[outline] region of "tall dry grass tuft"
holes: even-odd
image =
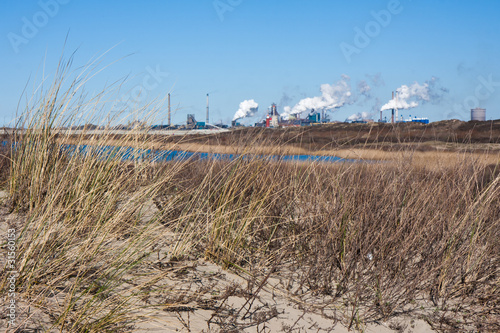
[[[74,145],[70,150],[64,143],[69,140],[69,129],[76,125],[82,108],[86,109],[86,120],[98,120],[108,118],[99,114],[106,91],[89,101],[81,91],[83,85],[91,75],[92,63],[75,76],[70,70],[71,60],[61,65],[49,89],[34,92],[28,105],[19,118],[10,140],[12,145],[8,184],[10,207],[17,217],[11,220],[9,227],[17,233],[16,264],[17,275],[16,286],[18,312],[17,327],[11,328],[96,332],[125,329],[135,318],[131,310],[137,306],[135,295],[142,293],[142,282],[131,282],[130,274],[154,248],[160,235],[155,218],[143,219],[145,208],[161,186],[179,169],[174,162],[162,171],[162,178],[145,162],[123,161],[123,151],[117,150],[102,154],[111,141],[117,146],[116,140],[108,129],[98,136],[85,132],[71,138]],[[143,146],[147,144],[139,130],[121,137],[118,146],[125,147],[136,141],[142,141]],[[2,272],[0,290],[6,290],[8,275]],[[83,141],[92,145],[83,149]],[[128,154],[141,154],[136,149]]]

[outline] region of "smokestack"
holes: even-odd
[[[396,96],[395,111],[395,116],[397,122],[398,116],[398,91],[396,91]]]
[[[391,122],[393,125],[394,121],[394,116],[395,110],[393,107],[392,111]],[[394,100],[394,90],[392,93],[392,100]]]
[[[170,129],[171,125],[171,106],[170,97],[170,93],[168,93],[168,126]]]
[[[207,92],[207,100],[206,115],[206,126],[208,126],[209,120],[209,95]]]

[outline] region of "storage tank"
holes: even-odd
[[[486,109],[478,108],[474,108],[476,109],[471,109],[471,121],[486,121]]]

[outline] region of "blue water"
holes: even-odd
[[[79,155],[83,156],[90,155],[104,160],[112,158],[119,158],[123,161],[129,161],[148,160],[152,162],[182,161],[189,160],[224,160],[229,161],[240,158],[245,159],[260,159],[276,161],[295,162],[324,162],[328,163],[341,162],[345,162],[350,163],[359,161],[351,159],[345,159],[333,156],[297,155],[252,155],[208,153],[182,151],[180,150],[153,150],[135,149],[131,147],[103,146],[96,147],[88,145],[68,145],[60,145],[60,150],[70,156]],[[3,140],[2,145],[5,146],[9,143]]]

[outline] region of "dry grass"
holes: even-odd
[[[386,151],[374,149],[339,149],[341,150],[331,151],[325,154],[330,154],[348,159],[356,159],[372,161],[384,161],[396,164],[401,162],[408,163],[418,168],[424,168],[430,171],[446,168],[452,168],[465,160],[484,166],[498,163],[500,160],[500,152],[496,151],[488,152],[468,152],[432,151],[417,151],[413,150],[407,151],[403,150],[399,151]]]
[[[184,161],[154,165],[147,162],[124,162],[118,154],[98,155],[98,149],[106,146],[155,147],[159,144],[139,131],[119,138],[112,135],[60,137],[52,129],[71,125],[82,100],[72,103],[81,81],[66,82],[67,67],[61,66],[62,71],[47,91],[35,98],[21,116],[18,128],[10,139],[15,146],[1,158],[0,165],[8,193],[9,227],[16,230],[17,301],[22,310],[16,328],[67,332],[131,331],[141,310],[152,308],[183,312],[195,307],[209,308],[221,329],[239,329],[250,323],[262,323],[277,315],[270,309],[258,318],[251,317],[255,300],[271,279],[278,281],[274,289],[305,311],[315,312],[330,320],[361,331],[367,323],[387,320],[402,314],[424,319],[438,331],[498,331],[500,327],[500,257],[500,178],[498,155],[487,153],[421,151],[414,149],[391,151],[364,149],[334,150],[335,154],[344,157],[387,161],[391,163],[353,163],[349,164],[279,163],[247,156],[228,161]],[[203,297],[208,287],[190,293],[184,285],[169,286],[167,280],[173,276],[182,278],[189,269],[182,259],[203,257],[248,277],[247,291],[228,287],[222,295],[208,299]],[[284,145],[255,147],[266,138],[236,135],[233,142],[207,147],[189,141],[176,143],[176,149],[253,154],[296,154],[298,150]],[[77,145],[92,143],[93,149],[84,154],[68,154],[60,144],[70,142]],[[228,299],[239,292],[247,299],[238,309],[229,309]],[[6,270],[1,272],[0,288],[4,293],[8,284]],[[153,202],[158,213],[150,213]]]
[[[8,175],[7,186],[9,195],[7,206],[12,213],[7,228],[14,230],[16,245],[8,249],[16,254],[14,263],[16,287],[17,319],[12,329],[41,329],[45,330],[97,332],[123,330],[135,319],[130,310],[136,306],[135,295],[140,294],[145,286],[128,282],[127,277],[155,247],[160,234],[154,218],[146,221],[142,218],[146,205],[169,177],[168,172],[174,173],[179,170],[172,164],[167,173],[163,172],[161,180],[143,163],[124,163],[119,154],[102,155],[97,152],[103,147],[108,146],[112,137],[105,134],[95,140],[95,145],[84,153],[67,153],[54,129],[72,124],[80,107],[86,106],[91,112],[90,117],[98,117],[93,113],[99,110],[99,100],[86,101],[79,93],[79,88],[88,75],[87,68],[73,80],[67,80],[73,75],[69,71],[69,63],[60,65],[58,74],[47,90],[33,95],[31,101],[18,119],[17,129],[12,132],[9,141],[11,159],[8,164],[4,163],[2,173]],[[0,290],[7,291],[11,275],[5,269],[0,275]],[[139,138],[136,134],[120,138],[120,146],[130,146],[130,142]],[[7,249],[7,242],[2,242],[3,249]],[[84,137],[75,144],[81,146]]]
[[[302,305],[341,320],[347,326],[361,328],[363,323],[387,319],[402,313],[422,316],[437,329],[449,331],[471,327],[485,331],[495,331],[499,328],[500,294],[498,286],[500,212],[500,180],[498,164],[487,166],[461,154],[456,164],[446,163],[446,168],[425,168],[413,165],[402,158],[393,165],[353,164],[329,166],[280,164],[255,160],[185,165],[182,178],[175,178],[175,187],[165,189],[157,202],[162,209],[174,200],[182,205],[164,217],[164,223],[181,234],[175,254],[203,252],[209,258],[225,266],[244,271],[260,266],[263,272],[272,268],[282,281],[282,288]]]

